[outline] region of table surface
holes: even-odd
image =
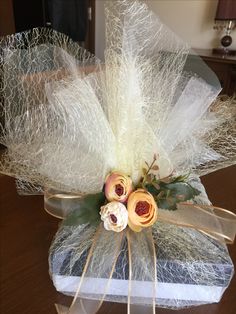
[[[13,179],[5,176],[0,176],[0,196],[1,248],[0,277],[1,281],[0,310],[0,314],[56,314],[54,303],[64,304],[68,302],[68,298],[56,292],[50,279],[48,272],[48,252],[50,244],[58,227],[59,220],[48,215],[43,208],[43,200],[42,196],[21,196],[17,195]],[[214,205],[226,208],[233,211],[236,209],[235,185],[236,167],[233,166],[202,177],[202,181],[206,188],[209,197]],[[220,303],[216,304],[206,305],[188,309],[174,311],[165,309],[157,309],[157,314],[236,314],[236,278],[234,277],[229,287],[226,291]],[[101,314],[116,314],[126,313],[126,305],[105,302],[102,306],[98,313]],[[230,255],[236,265],[236,245],[229,246]]]

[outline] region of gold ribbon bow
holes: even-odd
[[[57,314],[95,314],[101,306],[109,289],[116,264],[118,258],[125,239],[127,238],[129,270],[129,280],[127,298],[127,314],[143,313],[148,314],[155,314],[155,302],[157,294],[156,252],[151,228],[143,229],[141,233],[136,233],[128,229],[118,233],[113,232],[111,237],[111,232],[104,229],[101,223],[94,236],[93,242],[88,254],[87,258],[72,304],[68,307],[56,304]],[[236,215],[229,211],[218,207],[188,203],[179,203],[177,211],[171,211],[159,209],[158,220],[166,223],[170,223],[178,226],[191,228],[201,232],[219,241],[232,244],[234,240],[236,232]],[[45,210],[52,215],[63,219],[67,216],[68,211],[76,207],[76,201],[82,196],[66,194],[50,193],[45,191]],[[142,309],[142,305],[137,305],[137,297],[132,291],[139,289],[139,285],[140,271],[143,280],[151,283],[151,289],[152,293],[151,300],[151,306]],[[96,275],[104,279],[104,286],[99,286],[100,294],[94,300],[86,299],[82,292],[88,283],[88,278],[96,278]],[[97,259],[103,255],[103,261]],[[132,268],[135,264],[135,270]],[[150,303],[150,299],[146,304]]]

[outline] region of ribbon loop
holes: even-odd
[[[46,212],[55,217],[60,219],[64,219],[70,213],[75,209],[77,208],[77,201],[81,199],[81,198],[85,195],[81,194],[63,193],[52,189],[46,189],[44,192],[44,208]]]
[[[179,226],[187,227],[195,229],[221,242],[232,244],[234,241],[236,233],[236,215],[229,211],[219,207],[205,205],[201,205],[188,203],[180,203],[176,211],[163,210],[159,209],[159,220]]]
[[[64,305],[56,304],[55,305],[56,309],[58,314],[67,314],[68,312],[68,307],[62,306]]]

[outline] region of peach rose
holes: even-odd
[[[137,189],[137,190],[131,193],[128,199],[127,207],[128,211],[128,224],[131,229],[136,232],[139,232],[144,228],[151,226],[156,222],[157,218],[158,210],[157,205],[153,197],[150,193],[143,189]]]
[[[132,181],[130,177],[121,173],[117,172],[112,172],[111,174],[107,176],[105,183],[105,195],[108,201],[116,201],[121,202],[123,203],[127,201],[128,197],[132,191]]]
[[[104,223],[104,228],[107,230],[111,230],[117,232],[119,232],[123,230],[127,227],[128,221],[128,213],[126,208],[125,205],[119,202],[113,201],[101,207],[101,211],[100,212],[101,218]]]

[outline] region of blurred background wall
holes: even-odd
[[[173,31],[190,44],[192,48],[205,49],[209,49],[214,48],[220,45],[221,32],[217,31],[213,29],[216,10],[218,0],[145,0],[149,6],[160,18],[164,23],[170,27]],[[104,2],[104,0],[96,0],[96,21],[95,48],[96,54],[102,58],[105,45]],[[232,48],[236,48],[236,30],[232,32],[233,42]]]

